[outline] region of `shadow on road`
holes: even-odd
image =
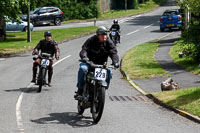
[[[53,113],[49,114],[49,117],[45,117],[34,120],[31,120],[31,122],[34,122],[38,124],[67,124],[75,128],[85,127],[89,127],[90,126],[95,125],[91,119],[93,118],[89,117],[86,117],[78,114],[74,112],[66,112],[62,113]],[[88,120],[89,119],[91,120]]]
[[[26,88],[13,89],[5,90],[3,91],[10,92],[17,92],[18,91],[26,93],[37,93],[38,89],[38,87],[32,87],[28,88],[24,87]],[[46,88],[42,88],[42,91],[48,91],[50,90]]]

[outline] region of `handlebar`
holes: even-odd
[[[53,59],[53,57],[51,57],[51,54],[45,53],[41,53],[41,54],[37,56],[40,58],[44,58]],[[33,56],[33,60],[36,60],[38,58],[34,57]]]
[[[91,67],[96,68],[101,68],[105,69],[106,68],[110,68],[115,70],[118,68],[116,68],[112,65],[107,66],[107,62],[104,63],[104,65],[95,64],[91,61],[88,60],[88,61],[80,59],[79,61],[82,62],[84,62],[90,65]]]

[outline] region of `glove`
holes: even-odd
[[[32,55],[38,55],[38,51],[39,50],[35,49],[34,50],[32,53]]]
[[[114,66],[115,68],[119,68],[119,64],[117,63],[115,63]]]
[[[56,60],[59,60],[59,56],[56,56]]]

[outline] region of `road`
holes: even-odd
[[[10,58],[0,58],[0,85],[1,83],[0,90],[0,133],[81,133],[147,133],[199,133],[200,125],[155,104],[137,91],[124,80],[119,70],[113,71],[113,78],[110,87],[106,93],[106,102],[103,115],[101,121],[95,125],[92,120],[89,110],[85,111],[83,116],[78,116],[76,107],[77,103],[73,98],[74,92],[76,89],[77,73],[79,65],[79,53],[81,46],[88,37],[88,36],[64,43],[59,46],[61,50],[61,57],[60,61],[54,64],[53,87],[45,87],[41,93],[36,93],[37,87],[30,83],[32,75],[32,58],[31,53],[28,52],[19,56]],[[158,23],[160,16],[165,9],[178,8],[174,6],[170,6],[171,3],[167,3],[166,5],[162,6],[151,12],[142,14],[136,17],[131,17],[120,19],[120,23],[122,30],[122,43],[117,46],[120,58],[131,48],[142,43],[159,38],[168,34],[173,34],[178,36],[181,32],[177,31],[173,33],[169,32],[159,32],[159,23]],[[112,21],[105,22],[108,26]]]

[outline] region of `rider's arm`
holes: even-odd
[[[119,62],[119,57],[117,53],[118,53],[117,50],[116,46],[115,46],[111,40],[109,40],[106,42],[110,44],[108,45],[109,47],[109,55],[112,61],[112,64],[115,64]]]
[[[60,55],[60,50],[57,43],[56,42],[55,49],[55,56],[56,60],[58,60]]]
[[[39,53],[40,47],[41,49],[42,39],[36,46],[33,51],[32,54],[35,55],[35,54],[38,55]]]
[[[86,58],[88,58],[87,53],[88,48],[91,41],[90,38],[82,45],[82,48],[79,54],[79,55],[81,59]]]

